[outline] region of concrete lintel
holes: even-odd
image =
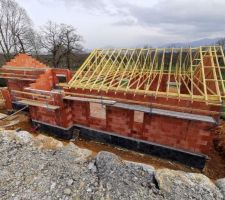
[[[140,111],[151,114],[155,114],[160,115],[172,117],[189,120],[200,121],[211,123],[216,123],[216,120],[209,116],[195,114],[180,112],[167,110],[161,109],[153,108],[142,106],[130,104],[118,103],[117,103],[112,106],[117,107],[132,110]]]

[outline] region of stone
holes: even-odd
[[[218,179],[215,184],[216,184],[216,185],[220,190],[223,195],[223,196],[225,200],[225,178],[221,178],[223,179]]]
[[[94,173],[98,172],[97,171],[96,164],[95,166],[94,162],[90,162],[88,166],[89,170],[90,170]]]
[[[137,163],[124,161],[120,158],[114,154],[108,152],[102,151],[96,157],[97,176],[98,176],[100,183],[106,190],[107,196],[108,194],[109,199],[116,199],[117,195],[124,198],[121,199],[164,199],[161,193],[156,187],[154,183],[153,185],[154,179],[154,168],[151,166],[145,166],[150,170],[144,170],[142,165]]]
[[[223,199],[222,195],[217,187],[213,184],[211,180],[202,174],[194,173],[186,173],[182,171],[178,171],[166,169],[158,169],[160,170],[156,170],[156,172],[155,177],[158,184],[159,188],[164,194],[166,198],[166,199],[181,200],[196,199],[215,200],[221,200]]]
[[[64,189],[64,193],[67,195],[70,195],[71,194],[71,190],[69,188],[65,188],[67,189]]]
[[[86,149],[82,149],[71,143],[65,145],[61,142],[49,137],[34,137],[24,132],[20,133],[15,131],[0,131],[0,192],[1,200],[16,199],[30,199],[34,200],[45,199],[61,199],[65,200],[80,199],[120,199],[124,200],[129,199],[135,200],[144,199],[158,200],[167,199],[204,199],[208,200],[215,199],[219,200],[223,197],[219,190],[223,191],[223,181],[217,181],[218,188],[206,177],[200,174],[194,174],[169,170],[155,170],[153,166],[123,160],[115,154],[103,151],[98,153],[96,157],[93,157],[92,152]]]
[[[68,186],[71,186],[73,184],[73,180],[71,179],[69,179],[67,183]]]
[[[56,183],[54,181],[51,185],[50,189],[52,190],[56,187]]]

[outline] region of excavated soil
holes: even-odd
[[[197,169],[193,168],[171,161],[166,160],[151,156],[120,148],[114,146],[93,141],[86,140],[79,138],[74,142],[78,147],[88,149],[92,151],[94,156],[101,151],[106,151],[111,152],[117,155],[126,160],[148,164],[153,166],[157,169],[166,168],[177,170],[181,170],[187,172],[201,172]],[[220,126],[219,125],[215,131],[215,135],[214,144],[215,148],[210,151],[209,155],[209,159],[202,173],[207,176],[213,180],[217,180],[217,179],[225,177],[225,122],[222,122]],[[20,128],[20,129],[28,131],[36,136],[41,137],[40,135],[45,133],[37,131],[31,126],[30,120],[26,113],[22,113],[14,116],[14,120],[19,120],[20,122],[10,127],[7,127],[7,129],[16,129]],[[64,141],[64,145],[66,145],[68,141]],[[49,145],[46,142],[45,145]]]

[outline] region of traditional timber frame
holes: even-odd
[[[224,98],[225,92],[224,80],[223,78],[225,74],[225,59],[222,47],[218,46],[204,46],[206,47],[190,48],[169,48],[129,49],[115,49],[101,50],[97,49],[93,51],[85,62],[75,74],[68,85],[70,88],[81,89],[85,89],[109,92],[110,91],[126,93],[138,94],[159,97],[164,97],[168,98],[173,97],[194,101],[200,101],[212,104],[220,104]]]

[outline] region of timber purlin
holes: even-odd
[[[74,73],[69,70],[51,68],[24,54],[19,55],[5,65],[0,71],[0,78],[6,78],[8,86],[8,97],[5,91],[5,96],[16,105],[28,104],[31,118],[34,124],[40,124],[40,127],[58,135],[69,139],[73,134],[74,127],[80,129],[81,136],[107,142],[140,152],[175,160],[199,168],[203,168],[206,158],[203,154],[207,155],[212,147],[213,135],[212,129],[218,124],[225,95],[225,89],[223,77],[225,70],[225,60],[223,51],[220,46],[205,46],[207,47],[187,48],[111,49],[102,50],[98,49],[94,50],[80,68]],[[65,77],[66,83],[59,83],[59,77]]]

